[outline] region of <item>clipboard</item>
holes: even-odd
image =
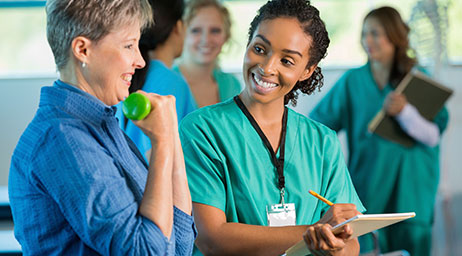
[[[349,224],[353,230],[353,234],[352,237],[357,237],[373,231],[396,223],[410,218],[415,217],[415,212],[409,212],[405,213],[400,213],[378,214],[371,214],[357,215],[343,222],[338,224],[332,228],[333,234],[338,234],[342,232],[344,225]],[[308,255],[311,253],[303,240],[288,249],[283,255],[290,256],[303,256]]]

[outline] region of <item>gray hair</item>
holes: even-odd
[[[91,40],[96,42],[100,40],[116,28],[125,25],[130,24],[130,22],[139,21],[142,29],[153,23],[152,10],[149,4],[148,0],[48,0],[46,4],[47,22],[47,38],[55,59],[57,69],[60,70],[65,67],[69,60],[69,51],[73,39],[78,36],[84,36]]]

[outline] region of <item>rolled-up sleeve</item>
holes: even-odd
[[[175,255],[191,255],[192,253],[194,241],[197,234],[193,219],[191,215],[185,213],[178,208],[174,207],[174,230],[176,239],[175,244]]]
[[[138,213],[139,204],[136,199],[136,194],[141,191],[133,191],[133,187],[123,171],[103,145],[94,138],[89,132],[78,125],[61,125],[50,130],[47,134],[46,142],[37,149],[41,151],[33,161],[36,169],[32,174],[31,180],[35,181],[58,205],[65,218],[74,231],[85,244],[97,252],[104,255],[165,255],[168,245],[168,240],[154,223]],[[180,225],[174,227],[181,230]],[[181,239],[181,234],[176,236]]]

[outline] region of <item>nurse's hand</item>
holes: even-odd
[[[384,107],[386,111],[387,114],[391,116],[395,116],[399,114],[407,103],[407,99],[406,98],[403,94],[399,93],[392,92],[387,95],[387,96],[384,103]]]
[[[357,211],[356,206],[357,205],[351,204],[333,204],[329,209],[322,217],[317,223],[325,224],[326,223],[332,225],[330,226],[334,226],[347,220],[357,215],[363,214],[361,212]]]
[[[344,231],[340,234],[336,236],[332,232],[332,226],[328,224],[315,223],[317,224],[309,226],[305,233],[303,237],[311,253],[316,256],[321,255],[356,255],[359,248],[358,244],[356,239],[352,240],[351,237],[353,231],[348,224],[344,226]]]
[[[151,112],[142,120],[136,121],[132,120],[134,124],[138,126],[151,140],[153,146],[159,142],[167,140],[169,143],[173,143],[173,138],[174,132],[178,130],[177,118],[176,111],[175,101],[175,97],[170,95],[166,96],[162,96],[154,93],[147,93],[140,90],[136,92],[146,95],[149,99],[151,103]]]
[[[332,227],[349,219],[357,215],[361,214],[356,208],[355,204],[335,204],[329,208],[329,209],[317,223],[308,227],[308,228],[304,235],[304,239],[313,255],[351,255],[350,252],[356,253],[356,247],[360,248],[356,239],[352,239],[351,234],[352,236],[353,231],[349,225],[345,225],[343,231],[335,236],[331,231]]]

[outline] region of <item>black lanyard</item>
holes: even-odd
[[[270,153],[272,162],[276,168],[278,175],[278,187],[281,191],[283,193],[285,187],[284,168],[285,141],[286,134],[287,118],[288,110],[285,106],[283,117],[283,122],[281,136],[280,149],[280,153],[279,158],[276,157],[276,153],[274,152],[272,147],[269,141],[253,117],[238,96],[234,96],[234,100],[238,106],[250,122],[258,134]]]

